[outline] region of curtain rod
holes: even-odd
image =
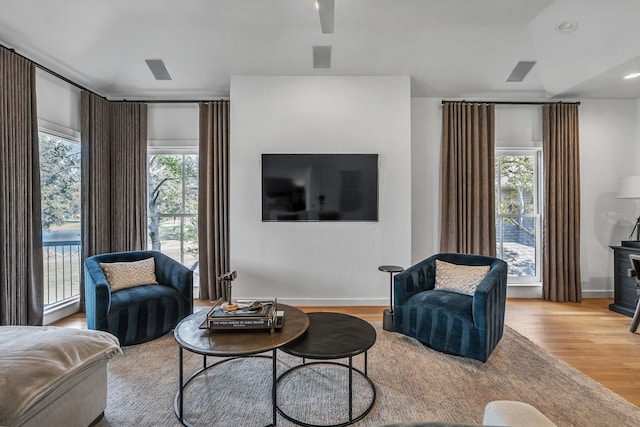
[[[580,102],[550,101],[465,101],[467,100],[458,101],[442,100],[442,104],[456,102],[460,102],[483,103],[501,105],[542,105],[565,104],[571,104],[580,105]]]
[[[154,103],[170,103],[168,104],[175,103],[203,103],[221,101],[229,101],[229,99],[219,98],[221,99],[194,100],[158,100],[154,99],[150,100],[143,100],[145,99],[139,100],[135,99],[131,100],[126,99],[118,100],[109,100],[112,102],[130,102],[149,103],[153,104]]]
[[[10,48],[0,43],[0,47],[1,47],[26,60],[30,62],[40,69],[69,84],[79,89],[84,90],[102,98],[106,99],[106,97],[102,96],[87,88],[46,67],[19,53],[13,48]]]
[[[67,83],[77,88],[88,92],[111,102],[127,102],[127,100],[110,100],[105,96],[99,94],[79,84],[60,74],[17,52],[14,48],[10,48],[0,43],[0,47],[8,50],[14,54],[34,64],[38,68]],[[130,102],[153,103],[190,103],[211,102],[217,100],[135,100]],[[218,99],[222,101],[226,99]]]

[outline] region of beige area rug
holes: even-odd
[[[510,328],[506,328],[504,337],[486,364],[436,352],[407,337],[381,330],[381,322],[373,322],[377,332],[377,341],[369,351],[368,362],[369,375],[376,387],[377,396],[373,410],[355,426],[377,426],[393,422],[439,421],[457,423],[481,424],[485,405],[494,400],[516,400],[531,403],[559,426],[640,426],[640,409],[546,352]],[[152,342],[126,348],[123,355],[109,364],[108,405],[100,426],[180,426],[174,414],[173,403],[178,384],[178,347],[172,333]],[[185,416],[193,425],[212,426],[266,426],[272,421],[270,391],[272,361],[265,358],[244,358],[224,363],[208,370],[191,383],[185,394]],[[284,376],[278,387],[278,403],[286,413],[307,422],[321,425],[343,422],[347,416],[347,370],[335,365],[313,365]],[[372,396],[369,385],[356,374],[354,381],[354,415],[365,409]],[[278,375],[301,361],[278,351]],[[202,357],[186,352],[185,376],[202,366]],[[363,370],[363,356],[356,356],[354,366]],[[294,425],[279,415],[277,426]]]

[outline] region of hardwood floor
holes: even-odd
[[[637,406],[640,406],[640,334],[629,333],[630,318],[608,310],[611,299],[586,299],[581,303],[555,303],[534,299],[509,299],[507,303],[506,316],[506,324],[555,356],[574,367]],[[324,306],[322,307],[300,307],[304,312],[321,311],[332,311],[354,315],[368,321],[382,320],[382,310],[387,307],[373,306]],[[83,313],[79,313],[55,323],[58,326],[83,328],[87,326]],[[196,310],[210,307],[207,303],[196,302]]]
[[[611,299],[585,299],[580,303],[554,303],[540,300],[518,299],[508,299],[505,323],[549,352],[602,384],[635,405],[640,407],[640,335],[629,332],[630,318],[608,310]]]

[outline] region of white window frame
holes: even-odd
[[[43,307],[43,324],[48,325],[80,311],[80,296],[78,295]],[[43,133],[76,143],[81,144],[81,135],[78,131],[42,119],[38,119],[38,134]],[[81,264],[80,268],[84,268]],[[44,283],[41,284],[44,288]]]
[[[198,147],[191,144],[186,144],[183,146],[177,145],[175,140],[172,145],[162,145],[155,141],[148,141],[147,158],[147,162],[149,156],[158,155],[179,155],[183,156],[190,155],[199,155]],[[198,212],[194,214],[186,214],[182,213],[176,214],[157,214],[158,217],[162,217],[181,218],[180,234],[183,238],[184,234],[184,223],[183,218],[189,218],[193,217],[198,218]],[[182,206],[185,206],[186,181],[184,175],[184,170],[183,168],[182,185]],[[181,237],[180,246],[180,254],[181,260],[176,260],[184,265],[184,239]],[[148,216],[150,219],[153,215],[148,211]],[[191,266],[186,267],[191,268]]]
[[[496,161],[501,156],[526,156],[533,155],[535,161],[533,183],[533,197],[534,213],[530,214],[522,215],[523,217],[534,218],[536,230],[535,239],[535,274],[532,276],[522,276],[508,275],[508,284],[521,284],[526,285],[541,284],[542,238],[542,205],[543,201],[542,170],[542,148],[495,148]],[[499,255],[503,253],[502,219],[509,217],[518,217],[521,215],[505,215],[496,213],[496,222],[500,225],[500,229],[496,230],[499,238],[498,244],[500,250]],[[501,171],[497,169],[496,175],[501,177]],[[498,168],[500,167],[500,162],[497,162]],[[500,201],[496,200],[496,204]]]

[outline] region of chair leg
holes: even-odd
[[[635,333],[640,323],[640,299],[639,297],[637,304],[632,321],[630,328],[630,332]],[[640,295],[640,289],[638,289],[636,294]]]

